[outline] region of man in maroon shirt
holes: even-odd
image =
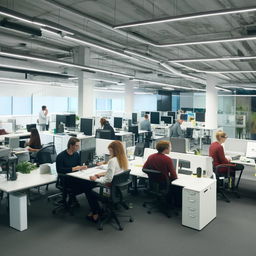
[[[143,167],[144,169],[148,169],[160,171],[163,175],[160,179],[161,179],[160,182],[165,180],[165,177],[168,176],[170,181],[170,182],[176,179],[177,179],[177,174],[174,166],[172,160],[167,154],[169,154],[171,150],[171,143],[168,141],[159,141],[156,146],[158,153],[153,154],[149,156]],[[169,192],[167,196],[167,199],[170,204],[170,205],[174,205],[175,207],[179,207],[181,206],[182,196],[182,188],[177,186],[171,185],[170,184]]]
[[[166,154],[170,154],[171,146],[170,142],[166,141],[159,141],[156,146],[158,153],[153,154],[149,156],[143,167],[145,169],[149,169],[156,170],[162,172],[163,176],[170,176],[169,177],[170,181],[177,179],[177,175],[171,159],[168,155],[167,157]],[[164,181],[164,177],[163,178]]]

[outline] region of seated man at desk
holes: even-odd
[[[80,157],[77,151],[79,150],[80,146],[80,140],[74,137],[71,137],[68,142],[67,147],[67,149],[58,154],[56,161],[57,174],[58,173],[65,174],[76,171],[83,170],[87,169],[87,166],[80,166]],[[84,181],[73,177],[68,177],[68,176],[64,178],[66,178],[67,186],[70,187],[73,193],[69,199],[69,204],[77,204],[77,199],[76,201],[75,195],[81,194],[81,193],[85,192],[85,185]]]
[[[159,141],[156,146],[156,148],[158,152],[149,156],[143,167],[143,169],[148,169],[160,171],[163,175],[163,181],[165,180],[164,176],[168,176],[171,182],[176,179],[177,179],[177,175],[172,159],[168,156],[166,156],[170,153],[171,149],[171,143],[168,141]],[[175,198],[175,202],[176,206],[180,205],[181,197],[181,193],[180,188],[175,186],[171,186],[170,189],[170,196],[169,194],[168,199],[172,205],[173,194]]]
[[[181,124],[183,123],[183,120],[179,119],[180,120],[177,120],[175,124],[171,126],[170,133],[170,137],[184,138],[182,137],[184,137],[184,133],[181,128]]]
[[[142,130],[151,131],[151,125],[150,123],[148,114],[145,114],[144,116],[144,120],[141,121],[140,125],[140,129]]]
[[[115,133],[114,129],[105,118],[101,118],[100,121],[101,126],[103,130],[110,130],[111,132],[111,139],[114,140],[115,140]]]

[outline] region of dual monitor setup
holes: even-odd
[[[192,112],[190,113],[182,114],[180,115],[180,119],[184,121],[191,121],[189,120],[193,119],[197,122],[205,122],[205,113],[199,112],[192,113]]]
[[[143,112],[145,111],[141,112],[141,114],[142,118],[145,114],[148,114],[150,117],[150,123],[153,124],[161,124],[159,123],[164,122],[166,124],[173,124],[175,122],[176,118],[176,113],[174,112],[168,111],[167,116],[162,116],[161,117],[160,112]]]

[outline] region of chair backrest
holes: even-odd
[[[142,157],[144,154],[145,144],[144,142],[140,142],[136,144],[134,154],[136,156]]]
[[[193,136],[193,132],[194,128],[187,128],[186,131],[186,138],[192,138]]]
[[[37,152],[36,161],[38,164],[49,163],[54,163],[56,160],[57,155],[55,147],[53,143],[50,143],[46,145],[41,149]]]
[[[159,192],[166,194],[168,193],[170,184],[170,180],[168,176],[164,175],[160,171],[156,170],[148,169],[142,169],[142,171],[148,175],[149,189],[151,192],[156,193],[161,193]]]
[[[111,184],[111,199],[113,203],[115,203],[122,202],[124,198],[128,195],[128,189],[131,182],[129,178],[130,176],[130,170],[126,170],[114,176],[112,181]]]

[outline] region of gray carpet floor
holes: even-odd
[[[242,197],[239,199],[231,196],[232,202],[227,203],[218,199],[217,208],[217,218],[208,225],[200,232],[181,225],[181,214],[168,219],[159,212],[154,212],[150,216],[142,206],[142,202],[146,199],[146,195],[132,196],[128,199],[133,207],[129,211],[133,216],[135,220],[133,223],[125,222],[123,231],[118,231],[110,224],[105,225],[103,231],[99,231],[95,228],[95,224],[88,222],[85,217],[88,211],[87,203],[84,196],[78,197],[81,203],[81,207],[75,211],[75,215],[71,216],[63,214],[52,216],[51,211],[53,205],[44,198],[33,200],[28,208],[29,224],[28,230],[21,232],[14,230],[8,226],[8,214],[3,201],[0,210],[0,255],[5,256],[60,255],[64,256],[89,255],[91,256],[102,255],[122,256],[131,255],[163,256],[161,255],[184,256],[188,255],[195,256],[202,255],[211,256],[213,255],[252,256],[256,255],[256,181],[241,180],[241,191]]]

